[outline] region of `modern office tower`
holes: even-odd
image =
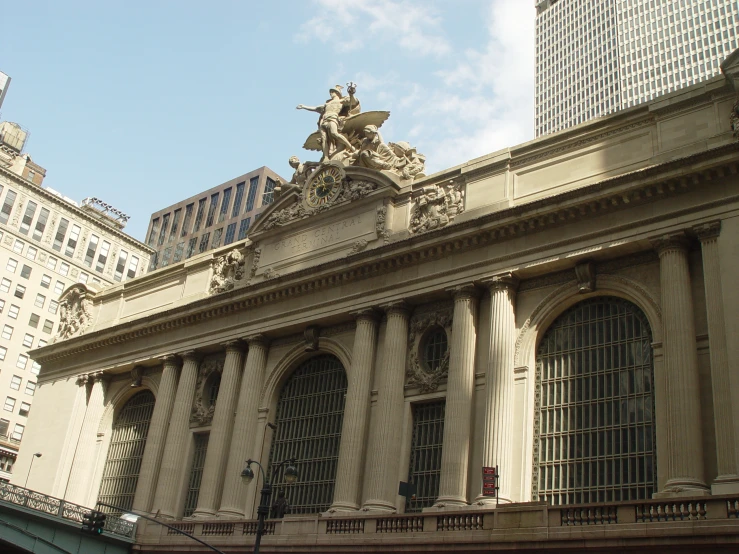
[[[88,198],[80,205],[50,188],[40,187],[47,170],[31,161],[30,155],[21,152],[25,141],[25,132],[16,124],[4,122],[0,124],[0,405],[0,482],[9,480],[31,407],[40,366],[28,357],[28,351],[51,342],[57,330],[60,318],[59,297],[68,286],[80,282],[99,289],[131,278],[144,272],[151,254],[149,248],[122,232],[128,217],[94,198]]]
[[[147,233],[147,245],[156,250],[150,261],[150,271],[175,263],[192,256],[245,238],[249,228],[274,198],[273,191],[277,180],[286,181],[267,167],[261,167],[152,214]]]
[[[739,3],[735,0],[537,0],[536,39],[535,129],[538,136],[558,131],[602,115],[633,106],[661,95],[720,74],[720,62],[739,46]]]

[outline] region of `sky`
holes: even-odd
[[[297,104],[318,105],[327,100],[329,87],[354,81],[363,110],[389,110],[392,114],[381,130],[384,141],[408,141],[427,157],[427,174],[533,138],[534,46],[535,9],[533,0],[299,0],[246,1],[134,0],[48,1],[29,0],[4,5],[0,36],[0,69],[12,78],[0,116],[31,131],[26,152],[48,172],[44,184],[78,201],[93,195],[131,216],[126,232],[143,241],[151,213],[264,165],[290,179],[289,156],[318,161],[319,153],[302,150],[304,139],[316,129],[317,113],[295,110]]]

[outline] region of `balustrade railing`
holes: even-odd
[[[733,498],[731,499],[727,499],[726,501],[728,517],[733,518],[739,518],[739,498]]]
[[[637,523],[646,522],[669,521],[702,520],[706,520],[707,508],[707,502],[702,500],[688,500],[684,501],[672,501],[641,503],[635,506]]]
[[[587,507],[560,507],[561,513],[561,525],[566,526],[592,525],[609,524],[614,524],[618,523],[617,510],[617,506],[589,506]]]
[[[92,509],[21,487],[5,483],[0,483],[0,500],[64,520],[81,523],[84,515],[92,510]],[[105,531],[122,537],[133,538],[135,534],[136,524],[116,517],[108,515],[105,526]]]
[[[205,536],[229,536],[234,534],[234,523],[204,523],[202,533]]]
[[[364,519],[332,519],[327,522],[326,533],[329,534],[359,534],[364,533]]]
[[[244,523],[243,531],[243,535],[256,535],[257,527],[257,521],[256,520],[252,521],[248,521]],[[264,535],[274,535],[276,525],[274,521],[265,521],[264,526]]]
[[[483,530],[483,514],[479,513],[477,514],[454,514],[438,516],[437,521],[437,531],[460,531]]]
[[[381,518],[377,520],[376,533],[395,533],[418,532],[423,531],[423,517],[414,515],[415,516],[400,516]]]

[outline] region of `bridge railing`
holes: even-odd
[[[20,506],[68,521],[76,522],[81,524],[84,514],[91,511],[92,509],[28,489],[6,483],[0,483],[0,500]],[[105,531],[112,534],[131,539],[135,538],[136,524],[117,517],[108,515],[105,526]]]

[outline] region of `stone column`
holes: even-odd
[[[218,516],[229,518],[252,518],[251,507],[246,505],[248,488],[241,479],[241,472],[244,468],[246,460],[255,456],[259,402],[268,352],[268,342],[262,335],[256,335],[246,339],[248,346],[248,352],[241,383],[233,430],[230,439],[230,449],[224,477],[224,484]]]
[[[486,413],[483,440],[483,467],[499,467],[500,474],[498,495],[501,501],[510,502],[512,495],[512,425],[515,345],[516,335],[514,302],[518,281],[511,273],[495,276],[483,283],[488,286],[490,294],[491,322],[488,363],[485,386]],[[494,500],[480,495],[477,499],[487,502]]]
[[[236,409],[237,395],[239,391],[243,367],[244,355],[241,343],[237,341],[226,342],[226,355],[223,372],[215,408],[203,472],[197,507],[192,517],[205,517],[215,515],[218,509],[222,492],[232,430],[234,423],[234,413]]]
[[[174,402],[180,365],[179,357],[172,355],[163,357],[163,368],[156,400],[150,424],[143,456],[132,508],[137,511],[150,512],[153,500],[165,445],[165,441]]]
[[[663,492],[668,493],[702,494],[707,490],[704,480],[704,463],[701,451],[702,440],[699,380],[693,306],[688,259],[688,242],[684,233],[680,232],[656,238],[651,241],[659,254],[660,264],[661,302],[663,326],[663,344],[667,405],[667,480]]]
[[[370,454],[368,489],[367,500],[363,506],[368,510],[392,511],[396,509],[398,462],[401,456],[402,423],[404,400],[404,390],[408,336],[409,311],[406,305],[400,301],[383,307],[387,314],[387,325],[384,344],[384,363],[380,374],[376,412],[378,420],[376,436]]]
[[[187,446],[190,435],[189,425],[192,409],[198,373],[199,357],[195,351],[186,351],[180,355],[184,361],[170,418],[152,511],[159,512],[161,517],[172,519],[178,517],[179,501],[183,492],[184,481],[187,464],[183,457],[188,450]]]
[[[359,507],[368,428],[370,405],[370,397],[378,327],[377,317],[373,310],[365,310],[356,314],[356,327],[352,357],[352,367],[348,377],[348,383],[342,428],[339,454],[332,509],[340,511],[357,511]]]
[[[711,486],[713,494],[734,494],[739,492],[739,477],[737,473],[734,428],[732,424],[732,406],[723,301],[719,254],[717,241],[721,230],[721,221],[716,221],[693,228],[701,242],[709,343],[715,429],[717,466],[718,474]]]
[[[452,292],[454,299],[454,308],[445,412],[443,443],[439,495],[436,505],[452,505],[462,506],[468,504],[467,493],[467,480],[471,439],[472,413],[474,391],[477,299],[477,292],[473,284],[454,288]]]
[[[64,499],[77,504],[86,505],[89,492],[92,485],[90,478],[94,470],[95,457],[94,455],[97,438],[97,433],[104,410],[104,399],[105,395],[104,376],[103,372],[97,372],[90,376],[94,380],[88,401],[71,471],[69,482]]]
[[[79,439],[84,420],[87,404],[87,389],[88,375],[79,375],[76,379],[76,383],[78,387],[75,396],[69,424],[59,459],[59,466],[51,494],[56,497],[60,498],[64,498],[68,487],[76,449]]]

